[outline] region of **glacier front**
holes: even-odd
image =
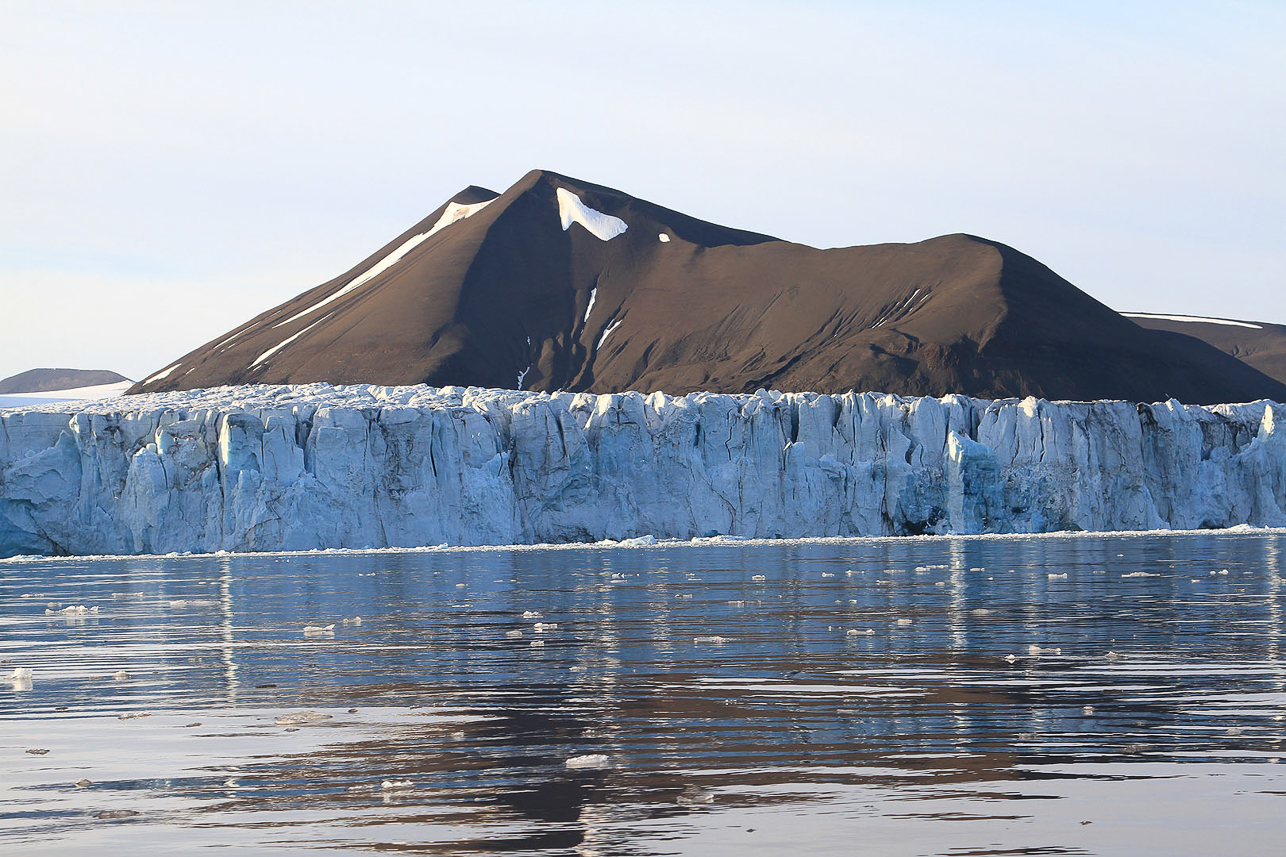
[[[0,554],[118,554],[500,544],[710,536],[788,537],[1213,528],[1286,525],[1286,407],[1270,402],[1200,407],[1176,403],[988,401],[953,395],[937,399],[874,394],[570,394],[451,388],[314,385],[248,386],[0,410]]]

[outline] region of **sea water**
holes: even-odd
[[[244,854],[336,849],[360,853],[714,854],[1275,854],[1286,835],[1286,607],[1281,534],[1191,534],[954,538],[332,554],[0,561],[0,718],[0,853],[187,853],[222,845]]]

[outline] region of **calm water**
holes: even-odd
[[[74,560],[0,562],[0,677],[28,667],[33,679],[0,682],[0,853],[189,853],[203,846],[233,846],[238,854],[333,849],[375,853],[714,854],[1279,854],[1286,834],[1286,626],[1280,533],[1155,536],[936,539],[584,549]]]

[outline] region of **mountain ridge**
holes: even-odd
[[[874,390],[909,395],[1037,396],[1054,399],[1178,399],[1194,403],[1286,397],[1286,386],[1205,342],[1181,342],[1168,332],[1147,330],[1106,307],[1036,260],[1002,243],[961,233],[910,243],[818,249],[700,220],[608,187],[534,169],[501,194],[471,185],[349,271],[262,314],[146,378],[132,392],[190,389],[226,384],[314,382],[517,387],[539,390],[748,392],[760,387],[823,392]]]

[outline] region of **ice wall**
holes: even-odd
[[[878,394],[610,395],[528,393],[479,389],[308,385],[301,387],[245,387],[137,396],[87,403],[0,410],[0,553],[143,553],[587,541],[648,535],[683,538],[719,534],[761,537],[1139,529],[1286,525],[1286,407],[1266,402],[1205,408],[1178,404],[1054,403],[1032,399],[989,402],[958,396],[910,399]]]

